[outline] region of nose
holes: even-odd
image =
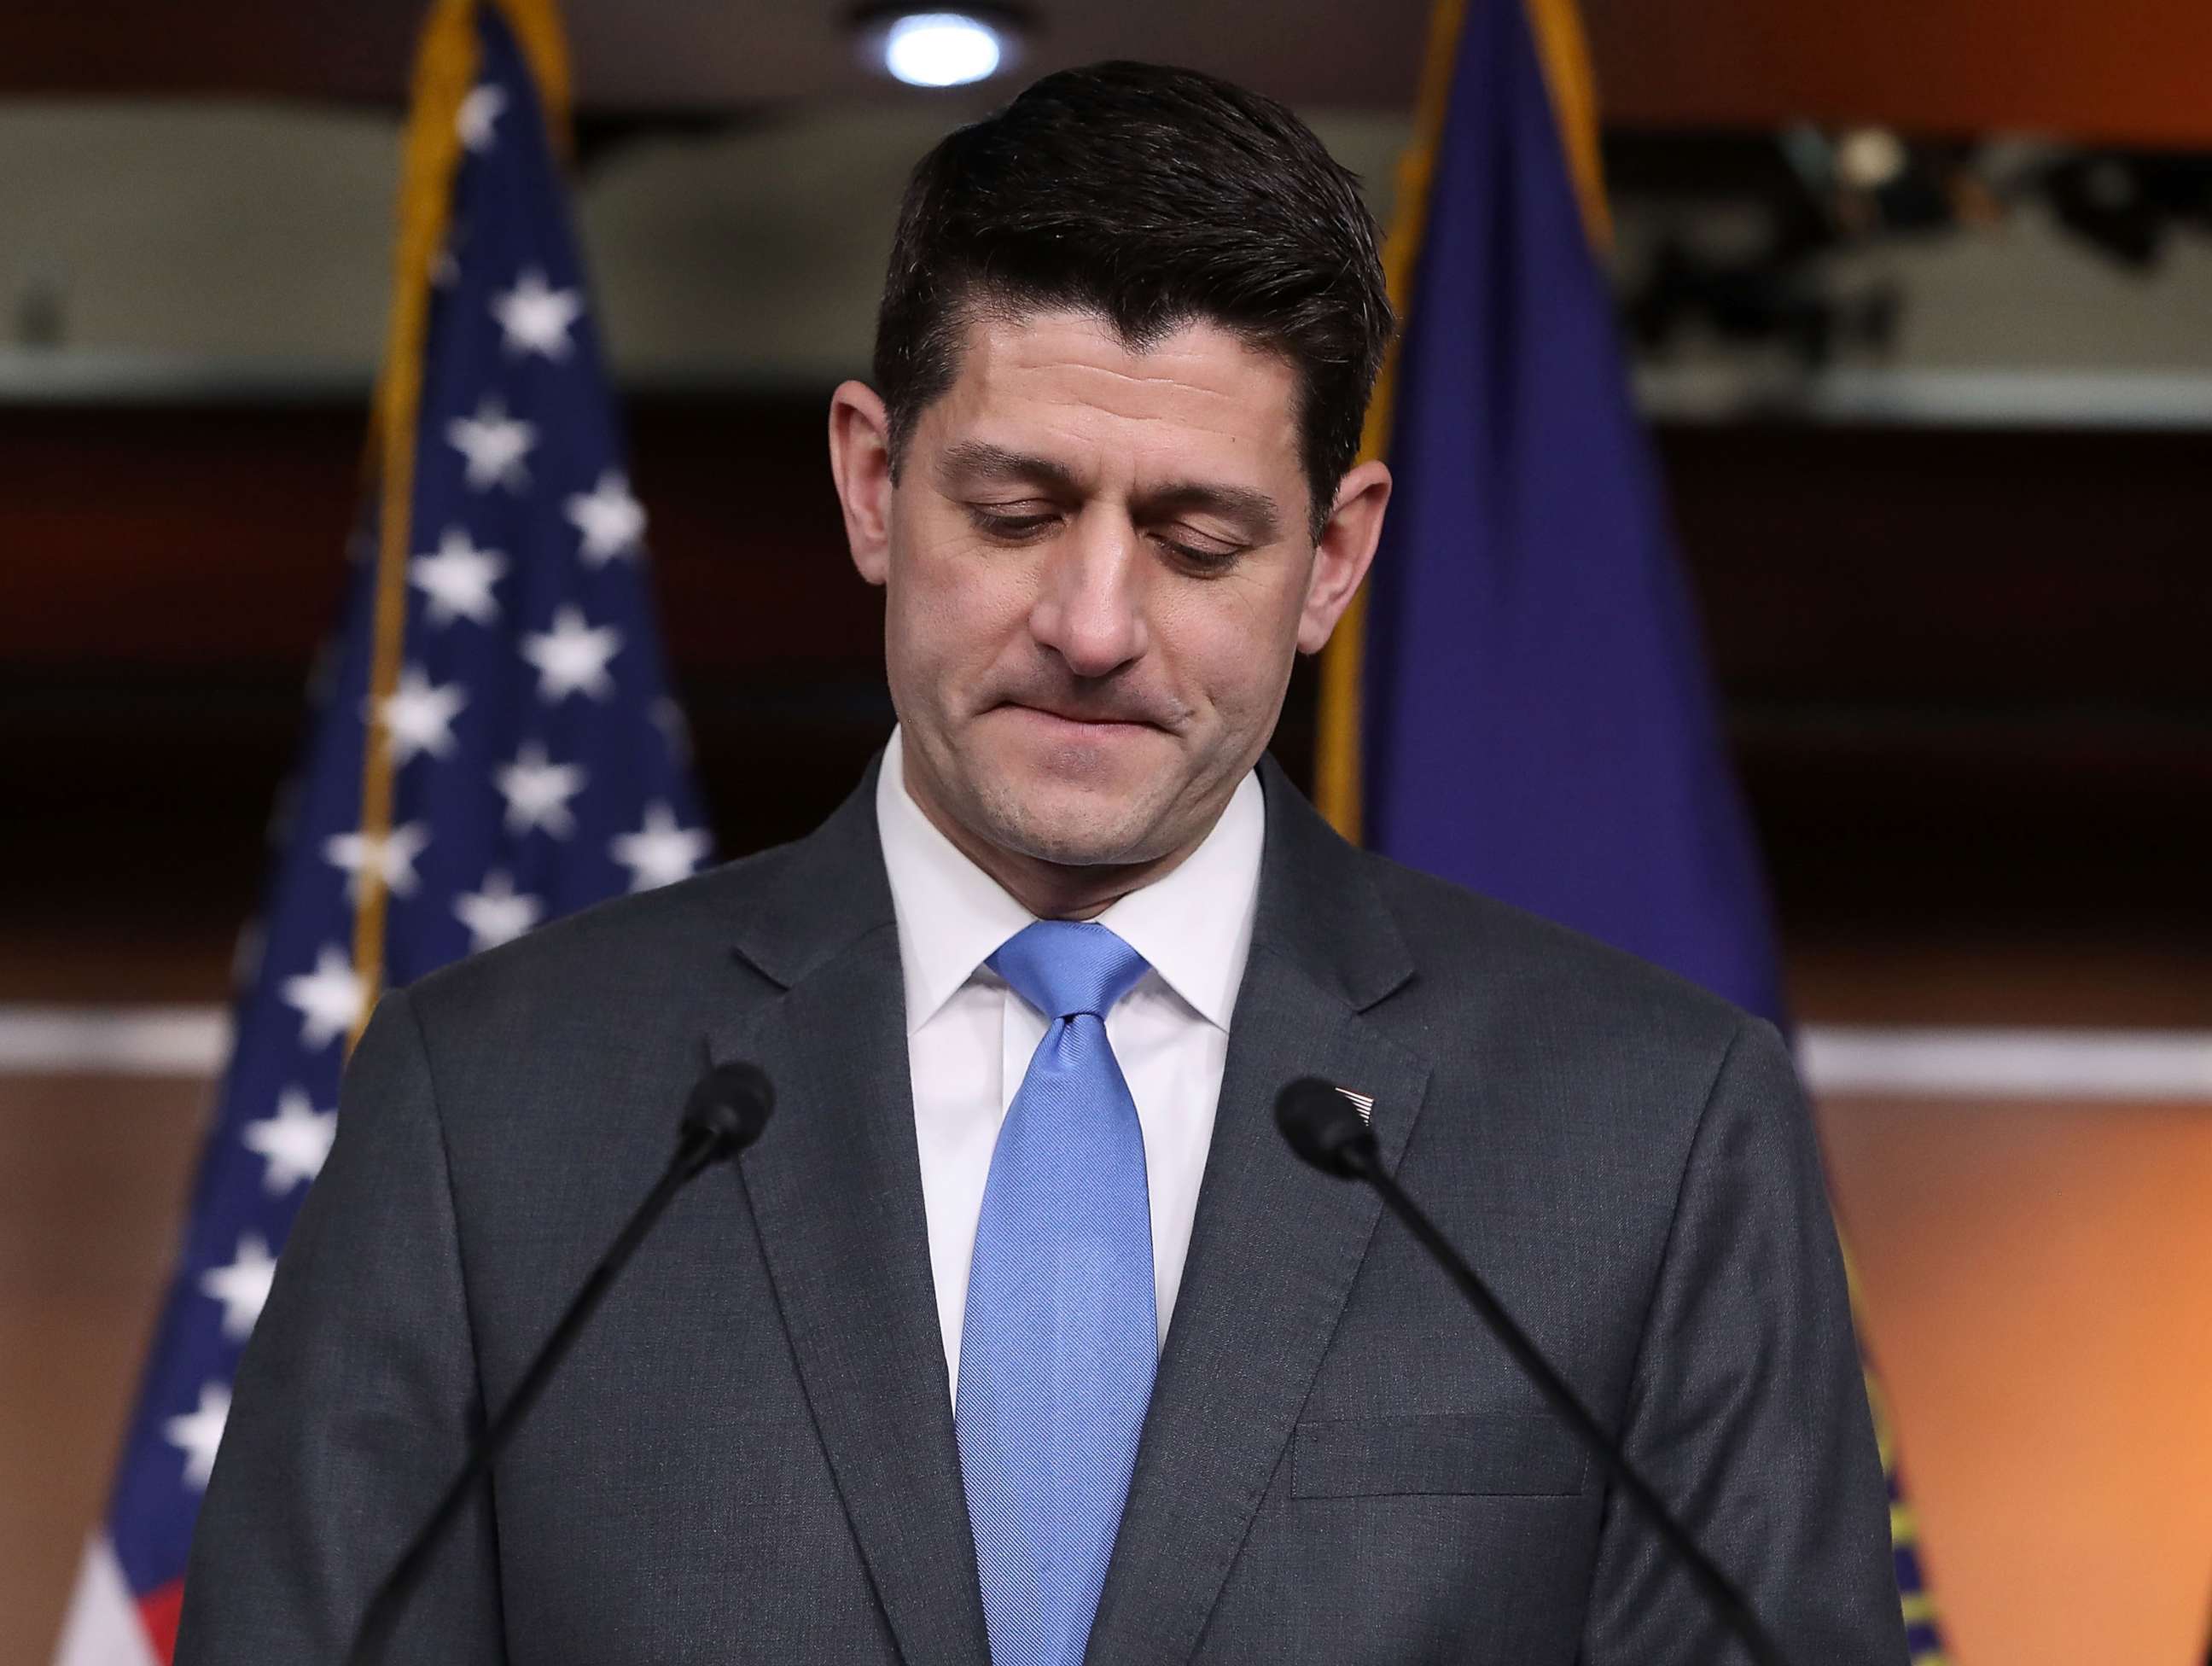
[[[1058,654],[1075,676],[1089,678],[1106,676],[1141,657],[1149,641],[1143,611],[1144,568],[1138,534],[1126,518],[1109,513],[1101,505],[1082,514],[1045,555],[1045,568],[1030,617],[1032,637]]]

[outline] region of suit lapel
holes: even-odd
[[[904,1037],[902,984],[891,908],[873,820],[873,770],[846,805],[816,836],[776,856],[788,872],[770,875],[741,928],[740,956],[785,989],[763,1008],[716,1021],[707,1037],[712,1057],[754,1059],[775,1083],[778,1106],[765,1134],[738,1164],[766,1266],[817,1431],[861,1552],[902,1657],[913,1666],[988,1662],[988,1647],[936,1314]]]
[[[843,807],[811,838],[765,857],[735,928],[738,956],[781,989],[764,1002],[735,1003],[708,1029],[710,1056],[756,1060],[776,1084],[779,1106],[765,1135],[738,1164],[764,1259],[817,1431],[890,1628],[908,1666],[982,1666],[989,1656],[938,1328],[914,1125],[894,917],[873,818],[873,769]],[[1270,761],[1262,763],[1269,825],[1255,938],[1238,1001],[1188,1258],[1087,1657],[1093,1666],[1188,1659],[1283,1453],[1374,1231],[1380,1208],[1370,1192],[1308,1170],[1284,1146],[1273,1122],[1273,1098],[1282,1084],[1310,1073],[1369,1096],[1384,1161],[1395,1168],[1418,1116],[1430,1067],[1364,1014],[1413,974],[1410,957],[1356,854],[1329,830]]]
[[[1430,1067],[1361,1014],[1411,976],[1411,960],[1352,850],[1336,839],[1272,764],[1263,765],[1269,826],[1255,941],[1233,1018],[1231,1045],[1183,1280],[1158,1372],[1128,1500],[1086,1659],[1094,1666],[1179,1662],[1189,1658],[1285,1447],[1374,1231],[1380,1206],[1370,1191],[1309,1170],[1285,1147],[1273,1123],[1273,1098],[1285,1082],[1310,1074],[1374,1097],[1373,1122],[1386,1164],[1395,1168],[1419,1111]]]

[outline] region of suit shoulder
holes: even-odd
[[[1614,1036],[1635,1032],[1721,1050],[1747,1025],[1762,1022],[1729,1000],[1677,974],[1570,927],[1371,853],[1362,853],[1368,874],[1412,953],[1417,980],[1435,994],[1475,996],[1522,1016],[1547,1015],[1547,1027],[1580,1021]]]
[[[419,1014],[448,1017],[515,1003],[588,1001],[596,992],[698,968],[702,956],[726,951],[749,910],[773,889],[792,846],[781,846],[733,860],[669,885],[602,901],[544,925],[521,937],[433,971],[410,985],[406,993]]]

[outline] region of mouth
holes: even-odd
[[[1161,729],[1163,726],[1145,718],[1120,714],[1095,714],[1007,701],[1001,708],[1033,725],[1066,738],[1113,739],[1123,735]]]

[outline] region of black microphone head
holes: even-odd
[[[1325,1172],[1344,1177],[1356,1177],[1365,1172],[1376,1155],[1373,1133],[1352,1101],[1329,1082],[1310,1076],[1291,1082],[1279,1092],[1275,1105],[1277,1124],[1289,1145],[1305,1161]]]
[[[774,1108],[774,1089],[766,1073],[756,1064],[738,1060],[714,1066],[698,1080],[690,1095],[681,1122],[684,1139],[703,1145],[703,1161],[712,1162],[735,1156],[758,1139]]]

